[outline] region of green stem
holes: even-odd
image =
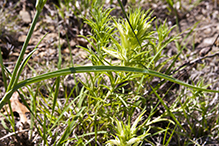
[[[32,34],[34,30],[34,28],[36,24],[38,18],[41,12],[41,10],[37,10],[34,18],[28,33],[25,41],[22,48],[19,56],[14,69],[12,76],[7,89],[6,91],[8,92],[9,90],[13,88],[13,86],[17,84],[15,81],[16,78],[20,78],[17,76],[18,72],[17,72],[19,68],[25,53],[27,47]]]

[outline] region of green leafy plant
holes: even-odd
[[[110,55],[120,60],[121,60],[121,65],[128,66],[136,66],[139,64],[143,64],[141,63],[145,61],[141,59],[143,59],[148,53],[147,44],[144,46],[142,46],[143,42],[150,39],[150,38],[154,32],[150,30],[151,24],[150,24],[153,20],[154,19],[149,20],[151,14],[148,15],[148,14],[150,10],[146,12],[142,11],[138,8],[136,11],[132,13],[133,12],[128,13],[130,14],[129,18],[131,26],[129,24],[126,20],[119,20],[121,21],[117,22],[114,20],[116,28],[118,29],[119,34],[119,38],[121,42],[121,46],[120,43],[116,39],[112,39],[113,43],[116,48],[115,49],[105,48],[103,45],[103,50]],[[134,31],[134,33],[133,34],[132,27]]]
[[[148,133],[149,130],[143,134],[139,136],[136,137],[136,134],[138,129],[137,125],[142,119],[142,117],[145,112],[146,111],[142,112],[135,121],[131,127],[130,122],[130,120],[127,126],[122,122],[121,122],[116,119],[116,125],[118,125],[114,128],[117,130],[117,137],[115,137],[115,140],[110,140],[106,142],[109,146],[113,145],[122,146],[130,146],[134,144],[134,146],[136,146],[148,135],[150,135],[150,133]],[[144,125],[141,125],[138,127],[142,127]]]
[[[94,45],[92,45],[96,50],[98,52],[98,56],[99,56],[101,60],[104,59],[103,51],[101,51],[101,47],[107,46],[111,41],[109,40],[112,39],[112,38],[114,27],[111,21],[111,17],[110,14],[113,9],[108,9],[103,11],[103,7],[95,7],[91,13],[91,19],[84,18],[86,23],[92,28],[92,35],[86,36],[88,37],[92,40],[88,40]],[[95,43],[92,43],[93,42]]]
[[[144,140],[145,138],[146,137],[152,135],[149,132],[151,128],[151,124],[158,123],[156,122],[168,121],[173,124],[174,124],[174,122],[170,120],[159,117],[156,118],[152,120],[150,119],[154,113],[153,110],[152,111],[148,117],[143,123],[139,125],[138,123],[142,120],[142,117],[146,111],[143,111],[136,119],[133,123],[132,127],[129,119],[128,125],[126,125],[122,122],[121,122],[116,119],[116,124],[117,126],[115,128],[117,132],[115,139],[116,140],[110,140],[106,142],[109,146],[113,145],[122,146],[132,146],[132,145],[136,146]],[[144,128],[148,127],[149,128],[140,135],[139,133],[137,137],[137,131],[142,130],[143,126]],[[164,132],[163,128],[160,132]]]
[[[113,18],[110,15],[111,9],[104,10],[103,7],[95,7],[91,12],[91,17],[84,20],[91,26],[93,34],[85,37],[92,46],[83,49],[89,52],[93,66],[76,66],[65,68],[61,68],[61,48],[59,44],[59,57],[58,68],[56,71],[52,71],[19,81],[21,73],[31,56],[36,50],[36,48],[23,59],[24,54],[40,13],[46,0],[38,0],[36,6],[37,11],[15,67],[12,75],[4,65],[2,57],[0,54],[0,60],[6,92],[0,103],[0,110],[8,102],[15,91],[22,91],[22,87],[27,87],[31,97],[31,106],[29,106],[23,97],[21,97],[23,102],[31,112],[31,128],[36,127],[41,138],[41,142],[45,145],[49,145],[49,139],[52,139],[53,143],[59,145],[67,145],[71,142],[75,144],[92,145],[107,142],[108,145],[137,145],[144,141],[151,141],[148,139],[159,133],[164,133],[163,144],[167,145],[176,132],[180,134],[186,130],[183,126],[176,112],[183,112],[183,116],[189,119],[186,112],[192,100],[181,103],[179,96],[176,103],[169,106],[153,87],[151,87],[154,95],[150,94],[151,105],[144,104],[145,98],[135,93],[143,89],[146,83],[150,83],[152,77],[156,77],[176,83],[192,89],[194,95],[202,95],[203,91],[219,93],[217,90],[211,90],[204,86],[197,86],[186,83],[167,75],[177,60],[175,58],[165,74],[158,72],[165,62],[160,65],[155,64],[164,56],[162,52],[167,45],[178,37],[169,37],[169,33],[173,28],[168,28],[165,22],[153,31],[150,28],[154,18],[150,19],[151,13],[142,11],[138,9],[134,11],[129,10],[129,17],[124,20]],[[62,77],[63,76],[77,73],[86,73],[88,77],[86,81],[79,80],[83,85],[81,91],[72,99],[71,97],[76,87],[73,88],[69,94],[65,93],[65,97],[62,102],[58,99],[58,95]],[[193,110],[198,107],[202,109],[203,127],[207,121],[205,116],[207,103],[203,101],[196,107],[188,110]],[[136,120],[132,124],[130,116],[137,109],[143,111]],[[45,86],[49,93],[48,98],[38,91],[41,86]],[[153,117],[157,111],[158,104],[165,108],[164,112],[158,116]],[[142,117],[145,112],[144,109],[149,107],[151,109],[147,119],[142,122]],[[127,92],[124,86],[127,85],[126,81],[132,81],[135,86]],[[152,125],[159,122],[168,122],[165,128]],[[46,83],[46,79],[56,78],[55,82],[51,85]],[[115,138],[110,140],[110,133],[117,131]],[[116,65],[112,62],[112,57],[120,60]],[[56,131],[60,126],[64,129],[61,134]],[[37,82],[36,90],[30,86]],[[177,126],[171,131],[170,129],[173,123]],[[7,77],[11,78],[7,87]],[[123,121],[119,121],[117,117],[122,117]],[[153,102],[157,102],[155,106],[151,106]],[[211,130],[217,129],[216,124]],[[41,100],[36,100],[38,95]],[[14,122],[13,118],[8,121]],[[106,78],[110,81],[108,85]],[[177,108],[179,102],[181,107]],[[113,126],[115,120],[116,126]],[[136,133],[140,130],[140,134]],[[216,120],[217,125],[219,120]],[[168,119],[170,116],[172,120]]]

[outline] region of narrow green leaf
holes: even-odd
[[[3,59],[1,53],[1,47],[0,49],[0,63],[2,71],[2,76],[4,84],[5,90],[7,90],[7,80],[5,72],[5,67],[3,63]]]
[[[172,140],[173,134],[174,134],[177,127],[177,125],[175,125],[174,129],[173,129],[171,134],[168,139],[165,145],[166,146],[168,146],[170,142],[171,138]]]
[[[20,77],[17,76],[18,72],[18,70],[22,61],[23,58],[28,44],[35,27],[36,23],[41,11],[39,11],[37,10],[32,23],[28,33],[25,41],[22,48],[19,56],[15,66],[14,70],[12,74],[12,76],[7,89],[6,91],[8,91],[12,89],[13,85],[15,85],[16,84],[15,79]]]
[[[77,120],[77,119],[82,112],[85,108],[86,107],[82,107],[82,108],[75,116],[75,118],[70,122],[69,120],[69,124],[64,133],[59,141],[58,140],[57,146],[61,146],[63,143],[68,137],[71,133],[72,129],[73,131],[73,127],[74,127]]]
[[[31,78],[26,79],[20,82],[13,88],[6,93],[2,99],[0,103],[0,110],[4,105],[10,98],[13,93],[14,92],[18,89],[24,86],[41,81],[47,79],[57,77],[62,75],[66,75],[74,73],[96,72],[105,72],[109,71],[122,72],[129,72],[146,74],[164,79],[184,86],[190,88],[201,91],[219,93],[219,90],[213,90],[197,87],[186,83],[167,75],[148,69],[144,69],[131,67],[119,66],[84,66],[80,67],[73,67],[62,69],[57,70],[52,72],[47,73]]]
[[[56,80],[56,84],[55,93],[53,101],[52,110],[52,116],[53,116],[55,108],[57,101],[59,91],[60,81],[60,76],[58,76]],[[60,37],[60,31],[59,34],[59,39],[58,52],[58,56],[59,54],[58,59],[58,69],[61,69],[62,58],[61,57],[61,52]]]
[[[170,110],[163,100],[162,99],[154,89],[152,86],[151,87],[153,91],[160,101],[161,103],[170,115],[180,128],[184,131],[186,130],[182,127],[182,126],[174,115]]]

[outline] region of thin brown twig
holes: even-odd
[[[214,42],[210,47],[210,49],[206,51],[203,55],[203,57],[200,57],[194,60],[190,61],[187,62],[178,67],[177,69],[172,72],[173,73],[177,72],[178,71],[185,66],[190,66],[194,64],[201,63],[202,63],[202,60],[208,58],[212,58],[216,56],[219,56],[219,52],[217,52],[211,55],[207,55],[206,57],[206,53],[207,54],[211,51],[214,45],[216,45],[217,39],[219,38],[219,34],[218,34]]]
[[[21,133],[28,131],[30,130],[28,129],[24,129],[26,130],[22,130],[10,133],[0,138],[0,141],[2,141],[2,140],[7,138],[16,134]]]
[[[204,30],[211,27],[215,27],[219,25],[218,23],[214,24],[207,25],[203,27],[199,28],[196,28],[192,31],[199,31]],[[184,30],[183,34],[189,33],[191,31],[189,30],[185,31]]]

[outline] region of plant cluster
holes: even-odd
[[[160,25],[153,28],[152,27],[156,18],[151,18],[152,11],[144,11],[140,9],[130,9],[128,13],[125,13],[121,1],[118,0],[123,11],[125,18],[115,18],[110,15],[113,9],[106,9],[92,2],[92,8],[89,17],[83,17],[84,21],[91,27],[92,35],[86,36],[82,36],[91,44],[87,48],[80,46],[89,53],[89,58],[94,66],[82,66],[62,68],[61,49],[59,44],[59,55],[58,70],[39,75],[20,81],[18,79],[31,56],[37,49],[37,47],[24,58],[24,54],[40,13],[47,0],[37,0],[36,7],[37,11],[22,49],[13,72],[11,74],[5,66],[0,53],[0,61],[6,92],[0,103],[0,110],[7,103],[11,104],[9,100],[14,92],[17,91],[21,94],[21,98],[23,102],[31,112],[30,139],[33,139],[33,130],[35,127],[41,138],[37,142],[46,145],[92,145],[99,144],[103,145],[132,146],[147,144],[155,145],[159,144],[166,145],[173,144],[173,139],[178,145],[201,144],[200,139],[212,137],[218,137],[218,122],[217,115],[218,103],[211,103],[206,92],[214,92],[216,97],[219,91],[211,90],[201,82],[197,86],[188,84],[172,77],[170,74],[179,55],[183,50],[177,41],[179,35],[175,36],[169,36],[174,27],[169,28],[165,22]],[[61,83],[62,76],[77,73],[84,73],[88,76],[86,81],[77,80],[84,86],[78,90],[76,85],[69,94],[66,91],[63,99],[58,99],[58,94]],[[177,94],[173,102],[169,103],[163,98],[169,93],[159,94],[158,90],[167,80],[185,86]],[[168,44],[174,41],[179,48],[179,52],[176,56],[170,57],[165,55],[164,50]],[[49,92],[49,96],[46,97],[37,90],[44,85]],[[151,83],[154,77],[159,77],[161,82],[153,87]],[[26,87],[29,90],[30,98],[23,94],[22,87]],[[50,85],[45,82],[45,79],[56,78],[54,84]],[[7,119],[11,122],[12,130],[15,133],[15,128],[14,119]],[[168,66],[163,74],[160,71],[164,66]],[[63,6],[59,10],[64,19]],[[36,90],[30,86],[34,83],[38,83],[35,86]],[[161,63],[159,61],[164,58],[169,58]],[[154,139],[161,136],[160,142]],[[29,106],[25,98],[31,101]],[[209,127],[208,122],[215,123]],[[11,78],[7,85],[7,77]],[[163,113],[159,112],[160,108],[163,108]],[[113,60],[118,60],[114,65]],[[71,1],[65,1],[68,5]],[[74,94],[76,89],[78,94]]]

